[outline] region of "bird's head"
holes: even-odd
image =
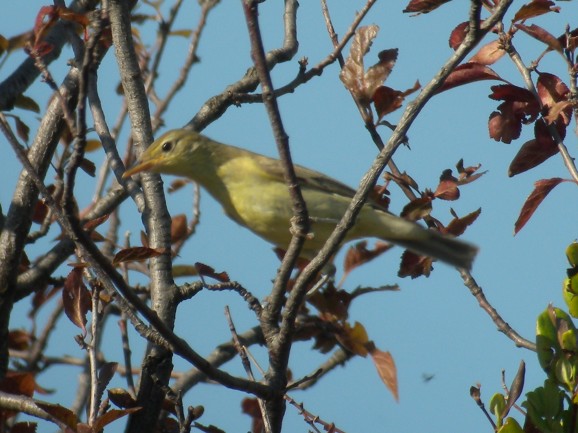
[[[151,144],[142,154],[134,166],[130,168],[124,173],[123,178],[126,178],[140,172],[146,171],[190,177],[194,167],[195,162],[203,160],[202,152],[207,146],[209,139],[193,131],[180,129],[166,132]]]

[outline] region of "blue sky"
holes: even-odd
[[[362,322],[379,349],[391,351],[398,366],[400,402],[396,403],[379,379],[370,360],[359,358],[332,373],[308,392],[291,394],[310,411],[348,432],[468,431],[474,433],[491,432],[491,427],[469,396],[469,387],[481,382],[484,401],[501,389],[501,369],[511,381],[521,359],[527,362],[526,392],[541,383],[544,377],[532,353],[518,348],[497,330],[453,269],[440,264],[429,279],[401,280],[396,277],[400,248],[353,272],[344,285],[348,288],[398,283],[402,291],[375,294],[356,300],[350,311],[350,320]],[[572,184],[562,184],[553,191],[520,234],[513,236],[514,222],[536,179],[569,176],[557,155],[536,169],[510,179],[506,170],[521,144],[531,137],[532,128],[526,128],[521,139],[508,145],[489,139],[486,120],[498,104],[487,97],[493,82],[484,82],[442,93],[429,103],[409,132],[411,149],[400,148],[394,158],[399,167],[412,175],[422,188],[435,188],[441,172],[463,158],[466,165],[481,164],[487,175],[461,189],[462,199],[452,203],[435,203],[435,216],[446,223],[451,219],[450,206],[461,216],[482,207],[482,215],[463,237],[481,247],[472,273],[496,309],[522,336],[533,340],[535,317],[551,302],[562,307],[561,284],[566,269],[565,247],[577,237],[575,226],[578,204],[570,198]],[[350,97],[338,78],[338,65],[333,65],[318,78],[279,100],[284,126],[290,137],[294,160],[356,187],[376,154],[375,148]],[[369,60],[384,48],[400,48],[397,64],[387,83],[392,88],[407,89],[418,79],[424,85],[451,54],[447,41],[452,28],[467,18],[467,2],[452,2],[426,16],[412,17],[401,13],[405,2],[378,2],[363,23],[380,26]],[[245,25],[240,2],[221,2],[211,15],[199,49],[200,63],[194,67],[186,86],[164,118],[168,129],[185,125],[207,99],[241,77],[251,63]],[[211,197],[201,195],[201,222],[196,234],[176,263],[187,264],[199,261],[224,271],[259,297],[266,296],[279,263],[268,244],[228,220]],[[194,347],[204,354],[230,337],[222,309],[228,304],[239,331],[256,324],[251,312],[232,294],[204,293],[180,307],[177,328]],[[268,119],[261,104],[233,107],[203,132],[217,140],[274,156],[276,152]],[[307,57],[311,66],[321,61],[331,50],[318,2],[302,2],[299,9],[299,52],[295,59],[273,71],[274,85],[281,86],[295,76],[298,58]],[[212,423],[230,432],[250,430],[250,420],[240,413],[241,394],[205,384],[189,393],[185,403],[205,406],[204,424]],[[4,37],[30,29],[41,2],[30,0],[24,8],[21,2],[6,2],[0,23]],[[266,48],[278,47],[282,37],[281,1],[261,4],[261,21]],[[113,123],[120,103],[110,92],[117,84],[112,50],[99,75],[107,118]],[[188,42],[175,37],[156,89],[161,94],[176,76]],[[324,357],[310,351],[310,343],[298,343],[292,353],[291,366],[294,377],[313,372]],[[562,13],[533,21],[557,35],[578,15],[576,2],[561,2]],[[342,37],[363,1],[329,2],[337,33]],[[52,354],[83,355],[72,339],[77,331],[63,321],[58,325],[59,341],[50,348]],[[133,243],[139,243],[140,218],[133,203],[125,204],[122,216],[124,230],[131,231]],[[6,210],[19,166],[11,162],[0,175],[4,187],[0,191],[0,202]],[[191,188],[168,196],[170,213],[191,213]],[[527,65],[542,52],[540,45],[519,34],[517,47]],[[197,23],[197,2],[187,2],[176,28],[191,28]],[[111,325],[105,351],[108,360],[121,360],[116,330]],[[286,431],[308,431],[295,409],[288,407]],[[523,83],[506,58],[494,68],[515,84]],[[82,174],[78,195],[88,201],[94,192],[94,180]],[[37,81],[27,94],[44,106],[48,92],[45,85]],[[564,76],[565,67],[550,53],[541,68]],[[14,53],[0,71],[3,80],[23,55]],[[407,201],[392,187],[392,211],[399,212]],[[38,378],[43,387],[57,387],[61,379],[48,375]],[[26,317],[27,305],[17,306],[18,325],[29,327]],[[50,66],[58,81],[65,75],[64,55],[59,65]],[[65,405],[74,397],[62,390],[52,398]],[[575,156],[576,137],[569,128],[566,143]],[[226,369],[244,376],[240,363],[233,361]],[[0,156],[14,161],[11,149],[4,144]],[[255,356],[265,365],[264,351],[254,348]],[[35,130],[36,117],[21,113]],[[176,369],[187,369],[185,362],[175,359]],[[387,117],[395,124],[401,111]],[[436,375],[425,384],[422,374]],[[91,157],[98,163],[103,156],[95,153]],[[153,33],[142,35],[152,44]],[[133,362],[140,359],[137,345]],[[51,244],[58,230],[46,241]]]

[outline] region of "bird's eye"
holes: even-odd
[[[165,152],[170,152],[173,148],[173,142],[171,141],[167,141],[162,144],[162,151]]]

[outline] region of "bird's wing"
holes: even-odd
[[[299,165],[295,165],[295,172],[301,187],[305,187],[314,190],[350,198],[354,196],[356,191],[352,188],[324,174]],[[283,169],[280,161],[276,159],[271,158],[260,155],[259,162],[263,169],[267,173],[277,180],[283,181]],[[385,211],[387,209],[368,198],[368,204],[381,210]]]

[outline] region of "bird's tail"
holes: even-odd
[[[478,251],[477,247],[469,243],[440,233],[436,231],[423,228],[419,226],[420,233],[419,236],[410,236],[406,238],[400,238],[393,240],[393,242],[418,254],[428,256],[459,268],[471,269],[475,257]]]
[[[410,251],[436,259],[459,268],[471,269],[473,261],[479,248],[471,244],[448,235],[444,235],[437,231],[425,228],[417,223],[403,219],[387,212],[375,212],[363,214],[366,220],[362,220],[361,228],[367,231],[373,230],[372,235],[406,248]],[[380,232],[375,234],[375,227],[380,227]],[[377,217],[377,221],[373,218]]]

